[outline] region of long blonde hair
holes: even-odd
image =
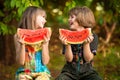
[[[29,29],[33,29],[34,26],[36,26],[36,16],[39,14],[45,13],[46,14],[45,10],[44,10],[41,8],[34,6],[29,6],[24,12],[21,19],[19,24],[18,27],[20,28]],[[46,18],[46,15],[45,16]]]

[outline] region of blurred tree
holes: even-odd
[[[1,54],[0,52],[1,57],[0,59],[4,61],[3,62],[5,61],[6,64],[8,64],[10,63],[9,58],[10,60],[12,56],[15,55],[13,47],[14,47],[13,42],[13,35],[16,31],[17,24],[20,18],[22,13],[26,8],[27,7],[32,5],[36,6],[40,6],[46,10],[47,12],[48,18],[47,22],[48,21],[46,25],[49,26],[50,26],[54,29],[58,29],[60,27],[64,27],[65,25],[66,29],[68,27],[67,22],[68,15],[67,14],[68,10],[75,6],[87,6],[91,8],[94,12],[96,18],[97,24],[95,28],[95,31],[99,34],[100,40],[100,41],[104,41],[101,43],[107,44],[105,45],[110,45],[110,40],[111,42],[113,41],[120,44],[119,39],[120,36],[118,35],[120,31],[119,25],[120,21],[120,0],[113,0],[115,1],[109,0],[59,0],[61,1],[55,0],[0,0],[0,37],[0,46]],[[106,47],[104,46],[101,50]],[[117,34],[117,38],[116,36]],[[113,38],[115,39],[112,39]]]
[[[68,26],[67,22],[68,16],[67,14],[70,9],[76,6],[87,6],[91,8],[95,15],[96,21],[97,23],[95,29],[94,27],[94,31],[99,35],[99,41],[100,39],[99,46],[100,47],[98,50],[103,52],[110,51],[107,51],[112,49],[108,47],[120,46],[120,40],[119,42],[120,37],[119,32],[120,34],[120,26],[119,28],[120,22],[120,0],[0,0],[0,63],[1,63],[6,66],[6,65],[10,65],[14,64],[15,60],[15,53],[13,36],[16,31],[16,29],[18,22],[19,21],[23,11],[27,8],[26,7],[33,5],[35,6],[39,6],[45,9],[47,13],[47,22],[46,26],[50,26],[53,30],[52,37],[52,39],[50,43],[53,46],[49,48],[51,49],[50,50],[55,52],[53,53],[58,53],[60,50],[60,46],[58,43],[58,35],[59,37],[58,29],[61,27],[68,28]],[[118,56],[120,53],[118,52],[117,53]],[[56,46],[57,43],[57,48]],[[102,63],[101,65],[103,65]],[[118,65],[117,67],[119,67]],[[113,80],[112,78],[111,80]],[[100,58],[101,60],[101,57]]]
[[[15,61],[15,53],[14,44],[13,35],[16,31],[16,29],[18,21],[20,18],[22,14],[22,13],[26,8],[27,7],[32,5],[37,6],[42,6],[43,4],[43,0],[0,0],[1,7],[0,8],[0,52],[1,50],[0,55],[0,62],[6,65],[9,65],[14,63]]]
[[[120,5],[120,0],[113,0],[115,1],[109,0],[93,0],[90,7],[93,9],[96,17],[97,24],[96,31],[98,32],[100,40],[102,44],[99,45],[100,47],[99,51],[103,51],[105,57],[106,54],[104,53],[107,51],[109,51],[109,48],[107,47],[114,46],[120,45],[119,39],[120,37],[119,35],[120,31],[120,26],[119,28],[120,22],[120,7],[119,3]]]

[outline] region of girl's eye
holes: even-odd
[[[74,16],[70,16],[70,18],[74,18]]]
[[[44,16],[42,17],[46,19],[46,17]]]
[[[76,16],[75,15],[71,15],[71,18],[75,18]]]

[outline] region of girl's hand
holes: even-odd
[[[51,32],[48,32],[46,36],[44,36],[44,40],[43,45],[47,43],[49,43],[50,38],[51,36]]]
[[[68,45],[66,37],[62,36],[59,36],[59,38],[64,45]]]
[[[21,39],[23,38],[19,38],[21,37],[16,34],[15,37],[16,41],[18,41],[18,43],[23,44],[25,44],[23,40],[25,38]]]
[[[92,35],[88,36],[88,37],[85,42],[86,43],[91,43],[92,42],[94,38],[93,35]]]

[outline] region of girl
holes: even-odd
[[[16,33],[14,37],[16,52],[16,59],[18,63],[21,67],[17,70],[16,75],[16,80],[35,80],[33,79],[38,80],[49,80],[50,74],[50,73],[47,67],[46,68],[46,64],[48,64],[50,59],[49,55],[49,51],[48,47],[51,34],[52,33],[48,33],[47,36],[44,36],[44,42],[40,44],[36,44],[34,45],[35,51],[36,52],[32,52],[31,53],[30,48],[33,48],[33,46],[24,44],[24,43]],[[44,24],[46,23],[46,13],[43,9],[33,6],[31,6],[27,8],[23,14],[23,15],[18,27],[21,28],[25,29],[29,29],[36,30],[34,29],[44,28]]]
[[[64,45],[63,50],[63,54],[64,54],[66,59],[66,63],[63,68],[61,73],[60,74],[56,79],[57,80],[101,80],[101,79],[98,75],[97,73],[93,68],[91,63],[93,59],[94,55],[96,55],[97,46],[98,42],[98,37],[93,32],[93,35],[90,35],[83,44],[69,44],[66,42],[66,38],[64,36],[60,36],[60,39],[61,41]],[[73,30],[80,31],[85,29],[86,28],[93,28],[94,25],[95,27],[95,21],[93,13],[90,9],[84,6],[85,7],[76,7],[70,10],[69,13],[69,18],[68,23],[69,21],[70,29]]]

